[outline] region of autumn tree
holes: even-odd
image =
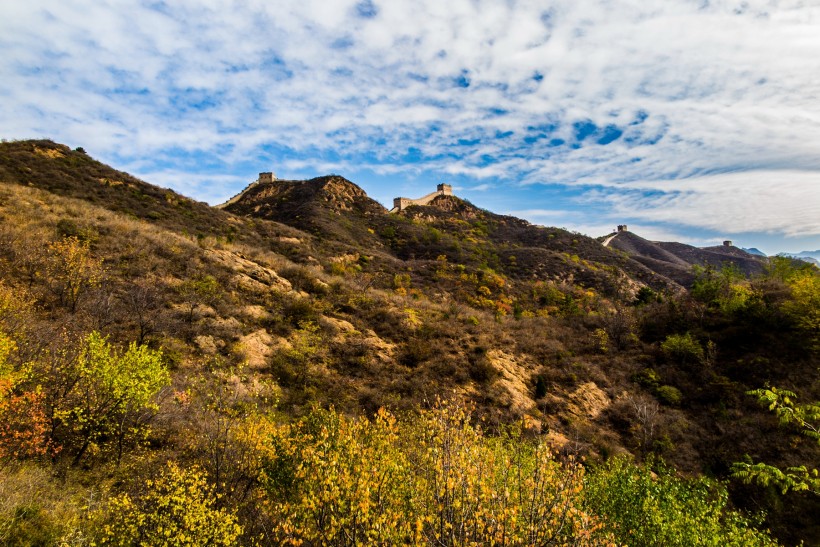
[[[40,387],[27,385],[27,368],[17,369],[8,361],[11,354],[16,351],[16,343],[0,330],[0,459],[7,458],[20,459],[43,456],[54,452],[53,447],[48,438],[48,422],[45,412],[44,396]]]
[[[26,333],[30,328],[29,313],[33,305],[33,299],[25,289],[13,289],[0,280],[0,458],[32,458],[55,454],[57,448],[50,440],[45,392],[40,385],[32,381],[32,365],[28,361],[28,352],[20,352],[20,341],[25,348]]]
[[[415,503],[419,510],[425,543],[432,545],[611,545],[610,539],[598,520],[580,506],[580,494],[583,484],[584,469],[573,460],[563,464],[555,459],[545,442],[532,442],[522,438],[520,430],[512,429],[497,437],[486,436],[478,424],[473,424],[467,408],[453,403],[441,403],[434,409],[423,412],[419,420],[409,427],[406,433],[415,444],[408,455],[415,476],[420,478]]]
[[[201,462],[205,470],[212,479],[218,493],[225,495],[238,504],[243,502],[257,484],[261,468],[260,445],[266,437],[264,432],[273,427],[268,418],[260,412],[258,403],[273,391],[268,383],[260,382],[255,390],[239,389],[230,379],[245,372],[241,370],[214,371],[195,380],[179,401],[184,408],[190,431],[195,431],[195,435],[188,435],[184,442],[189,452]]]
[[[66,306],[73,314],[76,310],[77,305],[82,295],[90,288],[99,284],[103,276],[102,260],[91,255],[89,241],[82,241],[75,236],[70,236],[50,244],[47,266],[47,273],[49,286],[61,305]]]
[[[196,467],[185,469],[170,461],[157,478],[146,481],[147,491],[137,497],[127,493],[114,497],[102,513],[98,540],[100,545],[123,547],[137,545],[148,547],[165,547],[234,546],[243,531],[234,514],[226,510],[217,508],[218,497],[210,486],[204,473]]]
[[[24,336],[26,331],[29,330],[31,321],[31,313],[35,307],[35,298],[24,288],[9,286],[0,279],[0,323],[6,335],[12,338]]]
[[[70,376],[73,383],[58,406],[55,417],[65,429],[67,439],[72,445],[75,464],[79,463],[89,449],[100,450],[103,444],[113,443],[118,459],[121,455],[125,441],[135,437],[142,429],[157,407],[153,400],[158,391],[170,382],[169,374],[163,362],[161,353],[133,343],[124,351],[115,348],[100,333],[92,332],[85,340],[79,356],[71,366]]]
[[[285,544],[297,545],[302,543],[336,545],[418,543],[420,532],[410,500],[414,482],[409,474],[408,462],[398,450],[398,430],[394,418],[385,412],[378,413],[374,422],[350,419],[330,411],[315,410],[308,418],[291,426],[285,426],[274,432],[269,441],[269,455],[264,467],[263,482],[269,493],[268,504],[278,540]]]
[[[497,545],[608,545],[608,540],[598,521],[579,507],[583,470],[577,463],[564,466],[552,457],[546,445],[523,440],[517,432],[497,438],[486,437],[470,420],[468,411],[457,404],[442,404],[402,424],[385,410],[380,410],[373,421],[351,419],[331,411],[316,410],[298,423],[281,427],[270,438],[263,480],[269,494],[267,503],[279,542],[286,544],[354,545],[359,544]]]

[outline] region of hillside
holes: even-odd
[[[343,416],[371,416],[383,407],[407,421],[440,399],[464,403],[489,438],[516,430],[520,439],[545,441],[556,454],[581,456],[589,466],[623,455],[640,462],[662,457],[682,475],[728,479],[730,466],[745,456],[783,466],[817,461],[819,446],[787,429],[745,392],[770,384],[797,392],[803,402],[820,399],[816,324],[818,274],[788,261],[753,259],[738,249],[705,249],[649,242],[631,233],[620,233],[606,246],[586,236],[484,211],[453,195],[391,214],[352,182],[338,176],[253,185],[223,209],[213,208],[108,167],[76,150],[45,140],[0,143],[0,369],[18,401],[46,405],[42,422],[19,430],[39,432],[37,450],[21,451],[23,484],[29,464],[65,481],[59,489],[44,477],[43,515],[57,515],[55,507],[77,507],[59,495],[82,497],[91,491],[138,495],[145,488],[132,477],[154,476],[167,460],[201,468],[221,497],[220,506],[236,512],[246,529],[261,534],[269,525],[265,488],[256,454],[265,447],[269,465],[280,439],[264,429],[305,420],[305,436],[316,435],[315,408],[332,408]],[[116,427],[91,433],[77,419],[94,408],[79,408],[78,365],[89,352],[95,331],[124,353],[131,344],[161,353],[168,380],[138,412],[123,413]],[[735,507],[770,512],[766,523],[784,543],[818,538],[818,498],[807,493],[782,497],[773,489],[732,482],[731,491]],[[721,273],[727,259],[752,276],[747,279]],[[697,279],[689,266],[705,262],[715,266]],[[18,510],[0,503],[0,515]],[[11,437],[0,428],[0,445]]]
[[[304,181],[279,180],[252,186],[225,206],[224,210],[247,217],[261,218],[291,225],[321,237],[328,249],[343,251],[340,242],[375,261],[366,268],[372,272],[389,272],[399,264],[412,261],[417,275],[434,275],[441,258],[479,270],[490,270],[524,283],[535,280],[572,284],[593,289],[605,295],[613,295],[620,291],[634,294],[644,284],[658,290],[672,289],[675,283],[654,273],[635,261],[606,249],[592,238],[560,229],[534,226],[523,220],[482,210],[455,196],[438,196],[425,206],[413,205],[395,214],[390,214],[355,184],[341,177],[331,176]]]
[[[305,181],[279,180],[257,184],[250,187],[223,207],[226,211],[239,215],[276,221],[296,227],[335,243],[339,242],[349,245],[371,246],[375,240],[362,226],[369,217],[385,215],[387,211],[377,202],[368,197],[362,189],[342,177],[330,175]]]
[[[613,233],[605,237],[608,246],[622,251],[657,274],[672,280],[685,287],[690,287],[696,278],[693,266],[721,269],[729,265],[737,268],[743,275],[750,276],[762,274],[766,263],[763,257],[749,253],[739,248],[729,245],[700,248],[676,242],[655,242],[649,241],[631,232],[624,231]]]

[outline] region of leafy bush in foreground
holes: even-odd
[[[99,530],[99,540],[102,545],[125,546],[135,545],[146,546],[166,546],[191,547],[203,545],[224,546],[235,545],[242,529],[230,512],[215,507],[216,497],[204,474],[196,469],[183,469],[170,462],[157,479],[147,481],[148,492],[136,498],[124,493],[109,502]]]
[[[464,407],[443,405],[401,422],[382,409],[373,421],[351,419],[331,411],[317,410],[298,422],[277,428],[267,443],[263,475],[265,510],[274,527],[274,543],[325,545],[380,544],[461,545],[776,545],[766,534],[753,528],[751,522],[728,508],[726,488],[708,479],[684,480],[661,468],[658,472],[617,459],[589,473],[577,461],[558,461],[543,443],[526,439],[514,429],[492,438],[471,422]]]
[[[615,459],[589,473],[585,482],[585,508],[600,517],[620,543],[636,546],[759,546],[778,545],[768,535],[753,528],[751,522],[739,513],[728,509],[728,494],[724,485],[706,478],[684,479],[676,477],[673,472],[661,464],[655,465],[655,472],[648,466],[638,466],[621,459]]]

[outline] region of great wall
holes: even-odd
[[[453,195],[452,186],[448,184],[438,184],[436,191],[417,199],[401,197],[394,198],[393,203],[393,208],[388,212],[396,213],[412,205],[427,205],[438,196]],[[240,192],[225,202],[215,206],[218,208],[223,208],[239,200],[249,189],[254,187],[259,184],[272,183],[278,180],[273,172],[260,172],[257,180],[252,182]]]
[[[277,178],[273,172],[260,172],[257,180],[252,182],[241,191],[225,202],[214,206],[220,209],[227,207],[227,206],[236,202],[251,188],[262,183],[271,183],[277,180]]]
[[[452,186],[448,184],[437,184],[437,190],[419,199],[413,199],[401,197],[394,198],[393,203],[394,207],[388,212],[393,213],[398,212],[412,205],[427,205],[434,199],[439,196],[446,195],[453,195]]]

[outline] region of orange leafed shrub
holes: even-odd
[[[48,442],[48,420],[45,413],[44,396],[42,392],[38,390],[15,394],[10,379],[0,379],[0,458],[14,458],[19,459],[40,457],[52,454],[57,450]]]
[[[16,349],[16,343],[0,331],[0,458],[15,458],[19,459],[43,456],[53,452],[53,448],[48,440],[48,422],[45,410],[44,395],[40,389],[24,390],[20,388],[19,379],[23,377],[21,373],[15,372],[8,362],[8,358]]]

